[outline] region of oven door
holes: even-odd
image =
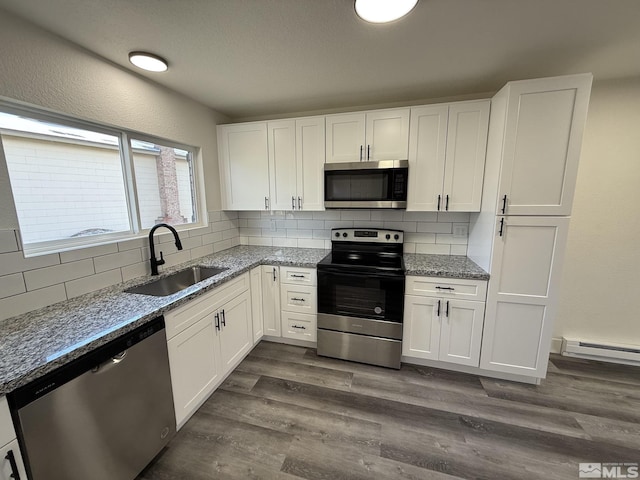
[[[318,313],[347,317],[353,317],[398,323],[402,323],[403,319],[404,291],[405,282],[404,275],[396,273],[376,272],[356,272],[342,268],[330,268],[318,269]]]

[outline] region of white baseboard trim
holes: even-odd
[[[561,354],[562,350],[562,341],[563,341],[562,337],[553,337],[551,341],[550,352],[551,353],[557,354]]]

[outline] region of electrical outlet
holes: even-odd
[[[466,224],[454,224],[453,229],[453,237],[456,238],[466,238],[468,235],[468,225]]]

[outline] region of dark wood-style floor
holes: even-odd
[[[539,387],[406,364],[398,371],[320,357],[312,349],[261,342],[181,430],[165,450],[139,478],[144,480],[205,479],[450,479],[578,479],[578,463],[640,462],[640,368],[552,356],[547,378]]]

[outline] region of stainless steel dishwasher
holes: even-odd
[[[122,336],[16,391],[9,397],[29,475],[32,480],[133,480],[175,434],[175,422],[164,321],[161,317]]]

